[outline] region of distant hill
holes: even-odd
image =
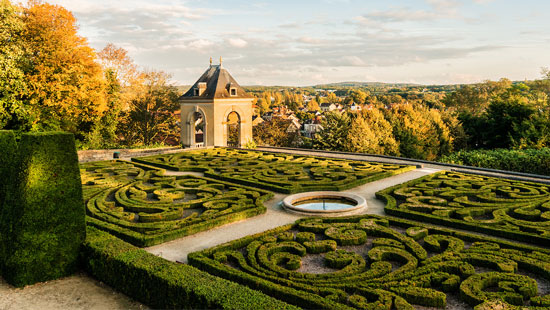
[[[351,81],[349,82],[343,82],[323,84],[314,85],[313,88],[318,88],[322,89],[336,87],[334,88],[347,87],[408,87],[421,86],[420,84],[406,83],[393,83],[371,82],[355,82]]]

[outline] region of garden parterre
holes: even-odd
[[[370,182],[415,169],[416,166],[398,165],[310,156],[230,149],[226,148],[214,148],[210,149],[183,152],[171,154],[151,156],[132,159],[133,161],[172,170],[203,172],[205,176],[218,179],[283,193],[292,193],[310,191],[333,190],[339,191],[355,187]]]
[[[249,217],[264,213],[266,209],[263,202],[273,196],[270,192],[202,177],[188,175],[176,176],[164,176],[164,170],[140,164],[121,161],[107,161],[84,164],[80,166],[85,199],[88,224],[105,230],[135,245],[148,246],[160,243]]]
[[[419,306],[444,308],[450,295],[478,309],[488,309],[497,302],[504,307],[527,309],[548,309],[550,302],[548,287],[538,287],[538,281],[550,280],[550,251],[499,240],[423,225],[410,221],[369,215],[349,218],[302,219],[295,223],[189,255],[190,264],[215,275],[243,284],[300,307],[319,309],[382,309],[409,310]]]
[[[385,199],[387,203],[385,209],[387,214],[466,230],[470,230],[531,243],[546,247],[550,245],[550,185],[516,181],[498,178],[452,172],[447,171],[433,174],[377,192],[377,196]]]

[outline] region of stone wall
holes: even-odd
[[[137,157],[153,155],[171,153],[176,153],[182,151],[182,147],[163,147],[165,148],[143,149],[119,149],[97,150],[86,150],[78,151],[78,156],[79,162],[86,162],[95,161],[110,160],[114,158],[114,153],[119,151],[120,157],[118,158],[127,159],[133,157]]]

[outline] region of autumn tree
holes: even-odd
[[[126,143],[131,144],[141,144],[148,145],[155,142],[163,142],[178,132],[177,125],[178,116],[174,112],[179,109],[177,91],[175,87],[170,85],[168,81],[169,75],[161,71],[144,72],[144,91],[138,94],[130,103],[129,110],[123,113],[123,119],[124,117],[122,134]]]
[[[270,111],[269,106],[269,105],[264,98],[259,98],[256,103],[256,110],[257,112],[260,116]]]
[[[32,65],[26,74],[30,84],[29,91],[31,108],[36,112],[35,128],[48,130],[59,129],[75,133],[77,138],[82,138],[84,132],[88,131],[94,122],[98,120],[106,109],[105,92],[105,81],[101,67],[95,61],[95,53],[84,38],[77,35],[76,21],[73,15],[63,7],[45,3],[31,2],[29,6],[23,9],[23,21],[25,25],[22,35],[25,45],[26,52]]]
[[[255,142],[259,145],[264,145],[285,147],[296,146],[300,143],[300,137],[298,132],[287,131],[292,122],[293,121],[279,117],[274,117],[269,120],[267,120],[253,127],[253,137]]]
[[[325,117],[321,123],[323,129],[317,134],[313,143],[314,148],[326,150],[342,151],[348,147],[348,136],[351,126],[351,122],[350,115],[346,112],[328,112],[324,114]]]
[[[21,38],[24,28],[24,24],[19,15],[19,8],[13,5],[7,0],[0,0],[0,128],[20,130],[28,130],[32,124],[31,112],[25,104],[28,90],[24,69],[28,64],[25,56]]]
[[[399,155],[399,146],[392,133],[392,126],[384,117],[383,113],[374,107],[373,109],[364,110],[352,121],[348,136],[348,146],[345,151],[376,154],[395,155]]]
[[[308,103],[306,107],[308,111],[312,112],[316,111],[320,111],[320,107],[316,99],[314,98],[308,102]]]
[[[392,125],[394,137],[399,142],[399,152],[401,156],[405,157],[432,160],[448,154],[452,151],[452,140],[449,129],[443,121],[439,112],[435,109],[430,109],[421,105],[399,104],[386,111],[386,117]]]

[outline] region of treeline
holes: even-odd
[[[283,130],[290,124],[290,120],[274,120],[258,125],[254,134],[260,144],[265,143],[272,145],[301,147],[353,152],[393,155],[420,159],[437,160],[458,151],[504,149],[520,150],[531,149],[547,149],[550,145],[550,72],[544,68],[541,79],[533,81],[512,82],[507,79],[463,86],[454,91],[443,94],[419,94],[414,92],[405,94],[387,93],[383,95],[376,95],[358,90],[349,90],[343,101],[351,100],[363,104],[363,112],[334,112],[324,113],[320,120],[323,130],[310,139],[300,136],[295,132],[290,132]],[[304,113],[300,111],[295,113],[298,119],[305,121]],[[327,96],[321,100],[335,100]],[[269,137],[268,132],[272,132],[275,137]]]
[[[72,14],[61,6],[32,1],[25,5],[16,5],[7,0],[0,0],[0,129],[11,129],[17,132],[61,130],[74,133],[80,148],[103,148],[172,142],[177,144],[176,127],[177,116],[173,113],[178,109],[176,88],[168,84],[169,75],[160,71],[144,71],[139,69],[123,49],[110,44],[97,54],[89,45],[86,39],[77,34],[76,20]]]
[[[448,154],[452,151],[454,139],[449,128],[453,126],[453,119],[445,116],[438,110],[430,108],[420,104],[397,104],[390,108],[378,107],[372,107],[359,112],[331,112],[326,114],[322,122],[323,130],[314,139],[309,142],[313,148],[340,151],[389,155],[432,160]]]

